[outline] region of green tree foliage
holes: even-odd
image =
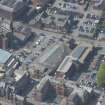
[[[96,82],[98,87],[105,85],[105,63],[103,64],[101,64],[97,73],[97,81]]]

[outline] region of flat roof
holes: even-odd
[[[78,60],[84,52],[86,50],[86,46],[79,46],[81,47],[77,47],[73,52],[71,55],[74,59]]]
[[[43,88],[48,81],[49,81],[50,77],[48,75],[44,77],[39,83],[36,87],[38,90],[38,91],[42,91]]]
[[[22,0],[1,0],[0,3],[0,9],[2,9],[9,12],[13,12],[18,10],[22,8],[25,4]]]
[[[56,0],[56,1],[53,6],[54,7],[60,8],[62,11],[68,11],[77,12],[84,13],[83,8],[85,7],[80,5],[79,5],[76,3],[71,3],[70,1],[66,2],[63,0]],[[60,4],[60,5],[59,6],[59,4]]]
[[[1,0],[0,3],[0,4],[5,5],[9,7],[11,7],[15,4],[17,0]]]
[[[65,73],[69,70],[73,63],[71,58],[69,57],[71,56],[66,56],[65,58],[57,70],[57,72],[61,72]]]
[[[15,81],[19,81],[26,73],[26,71],[22,70],[15,70],[15,73],[14,71],[16,78],[15,76]]]
[[[6,63],[6,62],[12,54],[7,51],[0,49],[0,64],[2,64]]]
[[[51,66],[55,66],[61,59],[62,61],[62,58],[64,58],[66,54],[67,49],[66,51],[65,48],[66,50],[66,45],[65,47],[64,43],[57,43],[53,44],[45,50],[42,54],[42,56],[41,54],[37,60],[37,62],[41,64],[45,64],[46,66],[46,64]]]
[[[85,60],[89,53],[92,51],[93,47],[92,45],[88,43],[89,44],[85,43],[82,43],[82,44],[78,46],[74,49],[70,55],[70,56],[72,59],[73,60],[81,62],[79,63],[84,63]]]
[[[50,24],[52,21],[52,19],[54,23],[58,26],[64,26],[66,23],[69,17],[70,16],[65,15],[55,14],[48,14],[48,17],[46,18],[42,18],[43,22],[47,24]]]

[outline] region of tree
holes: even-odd
[[[103,86],[105,85],[105,63],[104,63],[102,64],[101,64],[97,73],[97,78],[96,82],[98,87]]]

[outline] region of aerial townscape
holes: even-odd
[[[105,105],[105,0],[0,0],[0,105]]]

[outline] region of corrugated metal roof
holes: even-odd
[[[0,49],[0,64],[2,64],[6,63],[6,62],[12,54],[4,50]]]

